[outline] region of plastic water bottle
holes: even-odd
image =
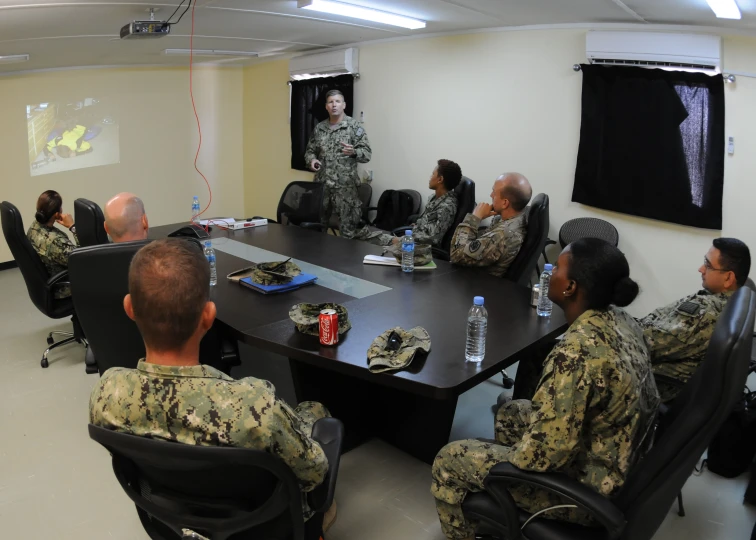
[[[192,204],[192,211],[191,222],[194,224],[199,225],[200,204],[198,196],[194,196]]]
[[[468,313],[467,324],[467,334],[465,352],[465,356],[466,362],[470,362],[478,364],[484,359],[486,343],[487,323],[487,311],[484,306],[484,297],[475,296],[473,305]]]
[[[216,259],[216,255],[210,240],[206,240],[204,244],[204,253],[209,263],[210,269],[210,286],[214,286],[217,285],[217,276]]]
[[[414,239],[412,235],[412,230],[406,230],[405,235],[402,240],[402,272],[412,273],[414,269]]]
[[[549,317],[552,312],[552,303],[548,296],[551,273],[553,268],[552,264],[544,264],[544,270],[540,277],[540,288],[537,309],[538,316],[543,317]]]

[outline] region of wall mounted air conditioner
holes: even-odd
[[[358,74],[358,48],[348,48],[345,49],[329,51],[295,57],[290,60],[289,69],[290,77],[296,80],[316,77],[331,76],[345,74]]]
[[[586,54],[588,61],[592,64],[617,65],[632,65],[644,67],[666,67],[721,72],[721,40],[720,36],[691,34],[632,32],[589,31],[586,37]]]

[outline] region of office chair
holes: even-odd
[[[749,367],[756,302],[756,293],[744,286],[732,296],[716,326],[704,361],[662,420],[654,446],[631,470],[620,492],[612,499],[606,498],[579,482],[560,473],[539,473],[520,470],[507,462],[494,465],[484,482],[485,492],[469,494],[462,506],[468,519],[479,523],[477,533],[505,540],[617,540],[650,540],[658,529],[698,460],[741,395]],[[532,517],[515,506],[506,487],[513,482],[535,486],[561,496],[569,504],[573,504],[590,513],[601,527],[589,528],[558,521]]]
[[[362,221],[367,222],[369,219],[369,211],[372,194],[372,186],[368,183],[362,183],[357,187],[357,192],[361,205],[361,217]],[[334,212],[329,219],[328,228],[335,235],[340,226],[340,217]]]
[[[87,347],[87,341],[75,313],[71,297],[56,299],[54,295],[54,290],[57,285],[68,283],[69,274],[67,270],[59,273],[54,276],[49,276],[43,263],[26,236],[21,215],[17,208],[6,200],[0,203],[0,211],[3,233],[7,243],[24,279],[29,295],[34,305],[45,315],[54,319],[59,319],[72,316],[73,332],[52,331],[48,335],[47,340],[48,348],[44,351],[40,364],[44,368],[49,367],[48,356],[50,351],[61,346],[74,342],[80,343]],[[54,341],[54,335],[64,336],[60,341]],[[92,372],[91,368],[87,367],[87,373]]]
[[[330,506],[333,500],[344,433],[342,422],[333,418],[324,418],[314,424],[312,436],[323,448],[329,463],[329,470],[323,483],[307,495],[308,504],[316,513],[306,524],[303,519],[301,491],[296,477],[284,462],[267,452],[242,448],[189,445],[120,433],[89,424],[90,437],[111,452],[114,472],[123,489],[136,505],[137,512],[147,534],[154,540],[182,539],[182,529],[189,529],[216,540],[245,539],[317,540],[322,522],[322,515]]]
[[[432,251],[434,258],[446,261],[450,261],[450,249],[455,230],[464,219],[466,215],[474,210],[475,206],[475,185],[473,181],[467,177],[463,176],[460,182],[454,190],[457,195],[458,206],[456,215],[454,221],[445,234],[439,247],[434,247]]]
[[[549,197],[545,194],[538,194],[532,200],[530,205],[527,209],[527,226],[525,239],[517,255],[508,269],[504,277],[509,280],[526,287],[531,287],[533,269],[540,275],[538,260],[545,248],[549,227]]]
[[[108,236],[104,228],[104,216],[100,207],[95,203],[87,199],[79,198],[74,201],[74,213],[77,235],[80,246],[84,247],[94,245],[109,243]]]
[[[136,325],[126,314],[123,307],[123,298],[128,292],[128,275],[130,262],[139,249],[148,244],[150,239],[130,242],[106,244],[77,249],[69,256],[69,271],[73,302],[81,325],[88,339],[94,364],[101,375],[111,367],[136,368],[139,360],[145,357],[146,352],[141,335]],[[237,341],[221,337],[217,322],[205,336],[200,345],[200,361],[228,373],[231,366],[240,364]]]
[[[268,219],[268,223],[278,223],[284,225],[306,226],[310,224],[319,224],[323,198],[323,184],[319,183],[303,181],[295,181],[288,184],[282,194],[277,207],[276,220]],[[251,219],[267,219],[260,216],[255,216]]]

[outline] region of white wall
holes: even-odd
[[[641,284],[642,294],[629,310],[638,315],[701,288],[697,270],[712,239],[721,233],[685,227],[603,211],[570,202],[580,130],[581,74],[573,71],[571,65],[585,61],[584,30],[550,30],[486,33],[368,45],[360,48],[360,77],[355,87],[355,110],[365,112],[365,125],[373,150],[373,159],[365,168],[374,170],[374,202],[384,188],[414,188],[427,196],[427,179],[439,157],[459,162],[464,173],[475,181],[478,202],[488,198],[493,181],[501,172],[518,171],[529,177],[535,191],[550,195],[551,238],[556,239],[562,222],[581,216],[595,216],[612,222],[620,232],[620,247],[630,260],[632,275]],[[726,135],[736,137],[736,153],[726,159],[723,236],[736,236],[748,243],[756,251],[756,230],[754,218],[756,154],[752,149],[756,140],[756,79],[740,77],[735,85],[727,85]],[[756,72],[756,38],[725,38],[725,69]]]
[[[0,200],[8,200],[20,208],[27,228],[33,218],[37,198],[43,190],[54,189],[62,194],[65,211],[73,214],[73,201],[80,197],[88,198],[103,206],[112,195],[122,191],[133,191],[144,200],[150,222],[152,226],[188,220],[192,195],[199,195],[204,208],[208,200],[207,185],[194,170],[193,162],[197,146],[198,134],[189,97],[188,70],[180,68],[124,68],[75,70],[0,77],[0,146],[3,150],[2,176],[0,180]],[[120,127],[120,163],[31,177],[29,171],[26,117],[26,104],[73,99],[80,100],[83,96],[107,99],[115,105]],[[202,125],[203,145],[198,164],[212,186],[214,199],[208,215],[243,216],[243,143],[242,104],[243,74],[241,69],[200,68],[195,70],[194,81],[195,100]],[[3,238],[0,242],[0,263],[13,259]]]

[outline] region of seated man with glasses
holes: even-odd
[[[649,349],[658,389],[663,402],[669,402],[677,396],[704,358],[717,321],[732,293],[745,284],[750,270],[751,261],[749,249],[742,241],[732,238],[718,238],[713,241],[713,246],[709,249],[699,270],[702,276],[703,290],[656,310],[640,320]]]

